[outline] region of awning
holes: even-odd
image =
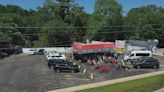
[[[88,52],[86,53],[91,52],[103,52],[101,51],[105,52],[103,51],[108,51],[114,48],[115,46],[116,45],[112,42],[108,43],[103,42],[105,43],[88,44],[87,44],[79,42],[74,42],[72,46],[73,51],[76,52]]]

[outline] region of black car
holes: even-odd
[[[153,59],[153,57],[141,57],[137,58],[130,60],[131,64],[135,64],[134,63],[140,62],[147,59]]]
[[[69,62],[61,59],[51,59],[53,60],[48,60],[48,65],[49,69],[50,69],[57,64],[62,63]]]
[[[141,61],[134,62],[133,67],[136,68],[140,69],[141,68],[150,68],[159,69],[159,66],[160,64],[158,60],[154,58],[150,57],[148,58],[144,58],[146,59],[142,58]]]
[[[44,55],[45,50],[43,49],[39,49],[38,54],[39,55]]]
[[[69,62],[65,61],[67,62],[59,62],[53,65],[53,67],[54,71],[58,73],[61,72],[69,72],[74,73],[79,72],[79,69],[77,65],[73,65],[73,63]]]
[[[8,56],[8,54],[3,52],[0,52],[0,58],[3,58]]]

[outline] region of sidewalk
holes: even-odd
[[[153,53],[153,55],[164,56],[163,54],[164,52],[164,48],[160,48],[162,49],[158,49],[156,53]]]
[[[153,92],[164,92],[164,88],[162,88],[156,91]]]
[[[159,75],[164,74],[164,71],[159,71],[157,72],[153,72],[144,74],[138,75],[127,77],[117,79],[105,81],[96,83],[89,84],[85,84],[83,85],[77,86],[66,88],[60,89],[49,91],[47,92],[72,92],[76,91],[81,90],[92,88],[103,86],[114,84],[118,83],[123,82],[134,80],[148,77]],[[164,92],[163,89],[162,91],[158,91],[160,92]]]

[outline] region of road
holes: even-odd
[[[153,56],[158,59],[160,63],[160,70],[164,70],[164,56]]]
[[[13,58],[0,61],[0,92],[43,92],[47,90],[60,88],[69,86],[73,86],[84,82],[84,83],[88,81],[87,79],[71,79],[66,77],[73,77],[68,74],[57,74],[52,70],[48,69],[44,56],[21,56],[19,57]],[[77,76],[81,77],[83,75],[78,74],[74,75]]]

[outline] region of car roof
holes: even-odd
[[[146,51],[142,50],[144,51],[140,50],[142,51],[131,51],[131,53],[151,53],[151,51]]]

